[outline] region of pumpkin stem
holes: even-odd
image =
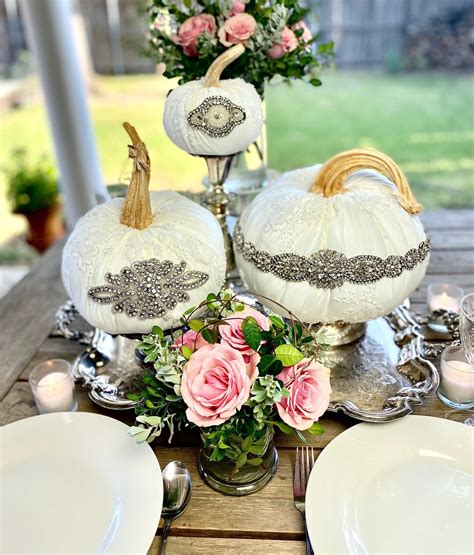
[[[244,44],[238,44],[223,52],[222,54],[215,59],[208,69],[204,78],[203,87],[207,88],[214,87],[219,87],[220,78],[223,71],[234,61],[244,53],[245,49]]]
[[[378,151],[371,149],[353,149],[338,154],[331,158],[322,167],[308,192],[320,193],[326,198],[345,192],[344,183],[348,176],[363,169],[373,169],[387,176],[396,186],[398,190],[398,199],[402,207],[410,214],[418,214],[422,209],[412,192],[405,176],[395,162],[388,156]]]
[[[149,190],[148,191],[150,176],[150,158],[145,143],[142,142],[135,128],[126,121],[123,126],[131,139],[133,144],[128,146],[129,150],[129,155],[134,161],[131,180],[121,213],[120,223],[136,229],[144,229],[151,225],[153,218]]]

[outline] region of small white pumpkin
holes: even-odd
[[[90,324],[112,334],[133,334],[149,332],[154,324],[166,329],[173,327],[187,308],[198,305],[209,293],[220,290],[225,277],[226,260],[222,234],[218,221],[209,211],[188,199],[172,191],[148,192],[150,162],[146,148],[133,127],[128,124],[123,124],[134,144],[129,149],[129,156],[134,159],[133,173],[126,199],[116,198],[94,208],[78,221],[64,249],[62,271],[65,288],[80,313]]]
[[[164,125],[167,135],[175,145],[192,155],[207,156],[227,156],[243,151],[259,137],[263,123],[263,112],[261,99],[253,86],[242,79],[219,80],[221,73],[227,66],[244,52],[244,46],[240,44],[227,50],[214,61],[203,79],[184,84],[171,91],[166,101],[164,111]]]
[[[263,302],[277,312],[282,312],[281,307],[267,300],[272,299],[289,309],[300,319],[308,323],[359,323],[387,314],[416,289],[425,274],[430,246],[417,214],[422,208],[416,201],[403,174],[390,158],[379,152],[367,149],[356,149],[337,155],[324,164],[289,172],[280,177],[273,186],[260,194],[242,214],[234,235],[234,247],[237,264],[250,291],[263,296]]]

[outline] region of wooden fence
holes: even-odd
[[[421,25],[434,16],[442,13],[449,8],[457,8],[472,4],[472,0],[309,0],[305,3],[312,8],[312,27],[319,28],[324,39],[333,39],[336,45],[336,64],[341,67],[382,67],[390,56],[401,56],[408,28]],[[146,17],[143,12],[144,0],[75,0],[76,9],[83,15],[95,71],[107,74],[154,72],[154,64],[142,54],[145,47]],[[21,22],[21,14],[18,8],[18,0],[0,0],[0,71],[13,62],[19,50],[26,47]]]

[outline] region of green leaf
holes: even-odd
[[[211,344],[215,344],[217,340],[217,336],[216,333],[211,330],[207,328],[202,330],[202,336],[205,340],[206,341]]]
[[[278,421],[274,423],[282,432],[286,434],[290,434],[293,432],[293,428],[292,428],[287,424],[283,422],[278,422]]]
[[[307,431],[312,434],[315,435],[320,435],[324,433],[325,431],[323,426],[318,422],[314,422],[312,426]]]
[[[258,466],[258,465],[262,464],[263,460],[262,458],[256,457],[254,458],[250,458],[247,460],[247,464],[254,466]]]
[[[141,399],[141,394],[137,393],[128,393],[126,396],[126,398],[133,401],[137,401]]]
[[[183,314],[185,316],[186,316],[192,313],[196,310],[196,307],[190,307],[190,308],[186,310]]]
[[[159,326],[155,325],[152,328],[152,332],[154,335],[158,335],[159,337],[164,338],[164,333],[162,329]]]
[[[192,349],[190,348],[186,345],[182,345],[181,350],[182,353],[186,360],[189,360],[191,356],[193,353]]]
[[[304,357],[302,353],[292,345],[285,344],[278,346],[275,350],[275,354],[277,358],[285,367],[289,366],[293,366],[300,362]]]
[[[269,318],[275,327],[281,330],[283,330],[285,329],[285,325],[281,318],[275,315],[270,315]]]
[[[263,445],[261,446],[253,444],[249,449],[249,452],[256,455],[262,455],[265,451],[265,446]]]
[[[254,317],[246,317],[242,322],[241,327],[245,341],[254,351],[257,351],[260,345],[261,341],[261,331],[260,327]]]
[[[236,466],[237,468],[241,468],[243,466],[247,463],[247,455],[246,453],[242,453],[238,458],[236,462]]]
[[[316,78],[312,78],[311,80],[310,78],[310,84],[314,86],[321,86],[322,84],[321,80],[320,80]]]
[[[234,308],[235,312],[240,312],[244,311],[245,307],[243,304],[237,304]]]
[[[250,435],[249,437],[246,437],[242,442],[242,451],[247,452],[252,444],[253,439]]]
[[[200,332],[205,326],[204,322],[201,321],[201,320],[195,319],[191,319],[188,324],[190,328],[191,329],[196,332]]]

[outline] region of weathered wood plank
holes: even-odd
[[[66,296],[60,277],[60,262],[63,243],[59,242],[42,257],[29,274],[12,289],[5,297],[0,300],[0,400],[4,397],[25,366],[31,359],[50,332],[53,326],[53,315],[58,306],[65,300]]]
[[[303,555],[306,551],[306,546],[304,541],[255,540],[247,539],[225,538],[181,537],[171,535],[168,540],[167,553],[170,555],[217,555],[221,554],[230,555],[298,555]],[[148,555],[158,555],[161,542],[161,537],[157,536],[148,552]],[[171,534],[174,532],[172,527]]]
[[[459,209],[455,210],[451,209],[443,209],[439,210],[422,212],[421,219],[425,227],[428,231],[436,229],[449,230],[463,228],[474,231],[474,210],[470,209]]]
[[[430,238],[433,251],[434,250],[468,250],[472,251],[474,248],[474,229],[468,229],[463,228],[448,230],[440,229],[428,230],[428,234]]]
[[[433,250],[431,253],[427,274],[440,274],[449,275],[453,273],[460,274],[474,274],[474,251],[470,251],[458,250],[460,251],[451,250],[447,251]]]

